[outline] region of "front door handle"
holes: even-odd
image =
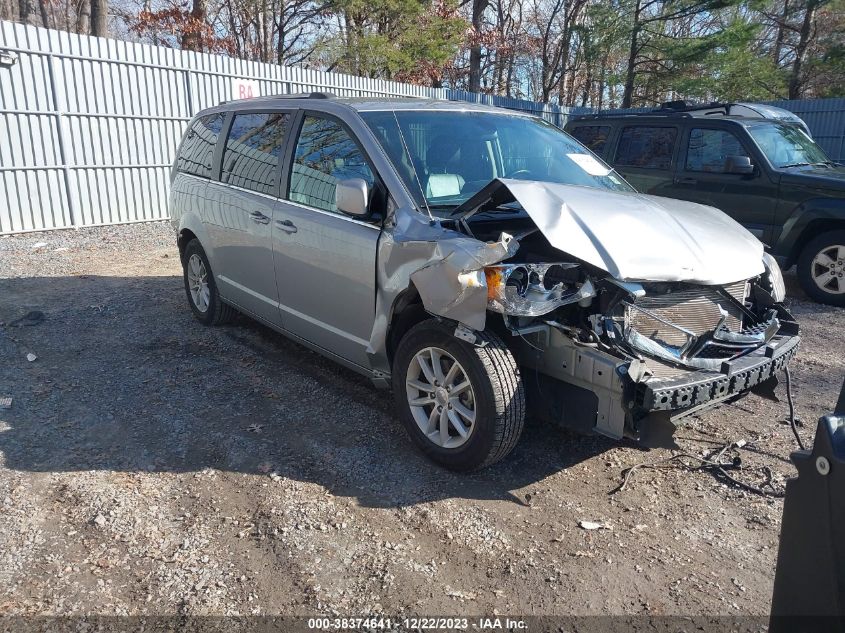
[[[265,215],[258,211],[254,211],[249,213],[252,220],[257,223],[267,225],[270,221],[270,217]]]
[[[674,179],[675,184],[688,185],[694,185],[698,184],[698,180],[696,178],[686,177],[680,177]]]
[[[276,226],[280,229],[288,233],[296,233],[298,229],[291,220],[276,220]]]

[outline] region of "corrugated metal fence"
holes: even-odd
[[[161,219],[166,219],[170,166],[187,120],[198,110],[236,97],[234,81],[249,80],[256,82],[260,95],[314,91],[330,91],[342,96],[412,96],[475,102],[531,112],[562,127],[570,110],[555,105],[294,68],[74,34],[0,21],[0,51],[18,56],[15,64],[0,69],[0,234]],[[845,100],[776,103],[800,113],[825,145],[842,149],[845,136]],[[793,108],[793,103],[806,104],[803,110]]]

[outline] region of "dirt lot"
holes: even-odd
[[[783,503],[728,486],[707,472],[677,469],[637,471],[627,489],[611,495],[626,467],[671,454],[529,423],[520,445],[505,462],[475,475],[453,475],[432,465],[415,451],[393,415],[391,398],[362,378],[244,318],[228,327],[206,328],[195,322],[186,304],[178,259],[169,224],[151,224],[0,238],[0,386],[0,397],[12,396],[12,407],[0,413],[0,614],[522,614],[767,614]],[[702,456],[733,440],[746,440],[740,477],[758,486],[766,481],[768,468],[777,489],[794,470],[786,458],[795,445],[785,420],[786,405],[751,396],[734,405],[700,415],[678,434],[682,449]],[[806,302],[790,276],[791,306],[802,324],[805,343],[793,367],[798,414],[809,423],[801,432],[809,440],[820,415],[831,410],[845,373],[845,311]],[[17,327],[10,323],[32,310],[44,313],[43,322]],[[612,529],[583,530],[581,520],[606,522]]]

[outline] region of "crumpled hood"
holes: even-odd
[[[544,182],[500,179],[500,183],[505,186],[525,210],[553,247],[605,270],[617,279],[629,281],[683,281],[708,285],[720,285],[754,277],[764,272],[762,243],[739,224],[715,208],[691,202],[642,194],[610,191],[578,186]]]

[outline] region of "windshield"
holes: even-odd
[[[814,165],[833,164],[824,152],[800,127],[790,124],[775,123],[748,126],[748,131],[758,146],[775,168],[803,165]]]
[[[609,167],[566,133],[541,119],[497,113],[456,111],[381,111],[360,113],[363,119],[375,133],[396,169],[421,208],[427,206],[435,213],[454,209],[495,178],[545,181],[621,191],[634,191],[631,187]]]

